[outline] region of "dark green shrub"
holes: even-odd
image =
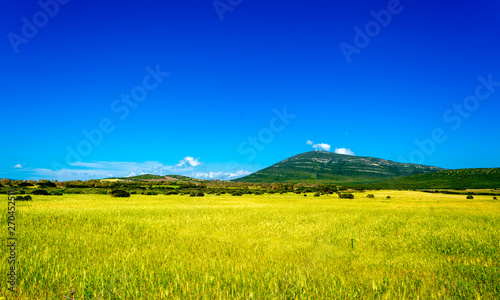
[[[351,193],[338,193],[339,197],[339,198],[348,199],[354,199],[354,195]]]
[[[498,200],[497,199],[496,195],[495,197],[493,197],[494,200]]]
[[[24,195],[24,201],[32,201],[32,197],[30,195],[26,195],[25,197]]]
[[[475,198],[471,195],[469,195],[465,198],[468,199],[473,199]]]
[[[41,189],[37,189],[35,190],[34,190],[30,193],[33,195],[49,195],[48,191]]]
[[[54,191],[52,194],[52,195],[57,196],[61,196],[64,194],[60,191]]]
[[[374,198],[374,195],[372,194],[368,194],[367,197],[370,198]]]
[[[24,197],[22,196],[16,196],[15,199],[17,201],[24,201]]]
[[[130,197],[130,193],[126,192],[128,191],[117,189],[113,189],[109,194],[113,197]]]
[[[315,194],[314,192],[314,197],[319,197],[320,195],[319,191],[318,193],[317,191]]]
[[[25,194],[25,191],[24,190],[20,190],[19,193],[20,195]]]
[[[391,199],[391,196],[387,196],[386,199]]]
[[[307,197],[307,194],[304,193],[304,197]]]
[[[26,182],[22,182],[17,186],[21,187],[34,186],[32,183]]]
[[[202,192],[197,192],[196,195],[198,197],[203,197],[206,195]]]
[[[176,191],[175,191],[168,191],[163,194],[168,195],[176,195],[180,193]]]

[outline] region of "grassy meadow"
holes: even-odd
[[[18,268],[18,293],[14,294],[6,290],[6,283],[0,283],[0,295],[12,299],[106,299],[357,299],[498,299],[500,295],[500,202],[489,196],[476,196],[470,201],[463,195],[449,195],[399,191],[372,191],[365,193],[354,193],[355,200],[339,199],[336,194],[317,197],[290,194],[190,197],[183,195],[133,195],[129,198],[113,198],[107,195],[33,196],[33,202],[17,202]],[[2,251],[0,274],[8,274],[7,251]],[[367,199],[366,193],[374,193],[375,199]],[[8,233],[4,218],[4,236]]]

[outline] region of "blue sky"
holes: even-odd
[[[500,3],[496,1],[459,2],[453,1],[273,1],[224,0],[208,1],[94,1],[43,0],[38,1],[2,1],[0,9],[5,12],[0,21],[3,37],[0,48],[1,66],[2,135],[0,151],[0,177],[19,179],[85,179],[146,173],[191,175],[201,178],[236,178],[300,153],[316,149],[360,156],[370,156],[450,168],[499,167],[500,54]]]

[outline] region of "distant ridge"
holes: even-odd
[[[500,168],[474,168],[470,169],[465,169],[443,170],[435,172],[390,179],[379,182],[363,185],[369,188],[396,189],[496,189],[500,190]]]
[[[362,157],[339,154],[323,151],[311,151],[290,157],[269,167],[235,180],[241,182],[310,182],[353,183],[363,183],[374,182],[393,178],[420,174],[439,171],[445,169],[436,167],[423,165],[404,163],[400,163],[388,160],[370,157]]]
[[[114,179],[132,181],[159,181],[163,180],[172,181],[205,181],[203,180],[181,175],[162,175],[146,174],[142,174],[140,175],[125,177],[119,177],[107,178],[110,179]]]

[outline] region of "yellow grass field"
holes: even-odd
[[[188,197],[159,195],[155,196],[133,195],[129,198],[113,198],[107,195],[33,196],[33,202],[17,202],[18,269],[18,293],[7,292],[6,278],[0,285],[0,297],[11,299],[90,299],[419,299],[500,299],[500,202],[489,196],[475,196],[473,200],[466,200],[464,195],[447,195],[400,191],[372,191],[365,193],[354,193],[354,200],[340,199],[335,195],[317,197],[292,194]],[[8,274],[8,250],[2,252],[0,274]],[[7,237],[7,224],[4,218],[3,235]],[[374,193],[375,199],[367,199],[366,193]]]

